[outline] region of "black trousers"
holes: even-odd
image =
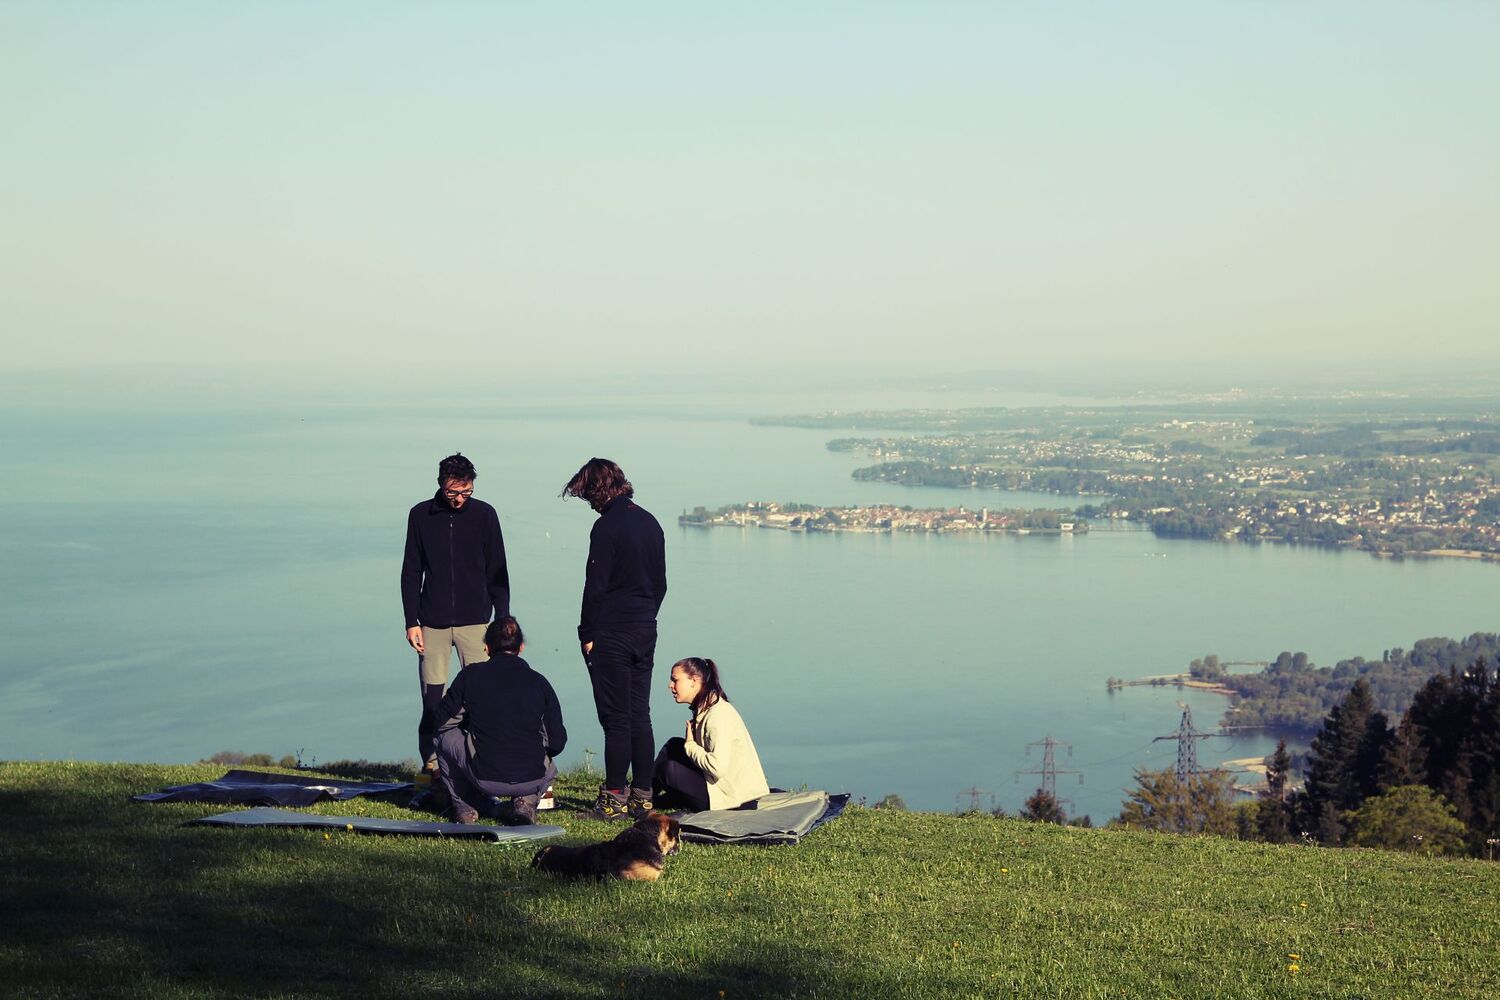
[[[627,784],[643,790],[651,788],[655,747],[650,711],[650,688],[657,634],[654,625],[630,630],[618,629],[598,633],[587,660],[598,717],[604,736],[605,787],[623,790]]]
[[[437,758],[437,736],[439,707],[445,693],[445,685],[441,683],[431,684],[423,683],[422,688],[422,713],[418,729],[420,761],[424,764]]]
[[[653,807],[659,809],[685,809],[696,812],[709,809],[709,798],[705,776],[686,754],[684,738],[674,737],[665,743],[655,761],[653,792]]]

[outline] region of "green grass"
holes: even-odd
[[[129,794],[216,776],[223,768],[63,763],[0,763],[0,996],[24,998],[92,996],[705,997],[797,996],[1339,998],[1500,996],[1500,867],[1484,862],[1040,826],[1013,820],[852,809],[795,848],[684,847],[657,884],[563,883],[528,869],[533,848],[305,831],[239,831],[181,825],[222,806],[131,804]],[[399,804],[360,801],[316,807],[320,811],[411,817]],[[602,839],[616,829],[563,814],[569,843]],[[587,797],[586,778],[573,776],[560,789],[572,799]]]

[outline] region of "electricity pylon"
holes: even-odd
[[[1057,741],[1049,735],[1042,739],[1027,744],[1026,753],[1028,757],[1032,747],[1043,747],[1043,760],[1040,768],[1016,770],[1015,774],[1017,784],[1022,774],[1041,774],[1041,790],[1061,804],[1072,805],[1071,801],[1058,798],[1057,794],[1056,779],[1058,774],[1079,774],[1079,785],[1083,784],[1083,772],[1071,769],[1061,769],[1056,766],[1054,750],[1059,746],[1066,747],[1068,756],[1072,756],[1072,744]]]
[[[1197,741],[1214,737],[1224,734],[1197,731],[1194,726],[1190,707],[1182,703],[1183,712],[1177,734],[1156,737],[1153,741],[1178,741],[1175,774],[1180,781],[1186,781],[1190,775],[1205,773],[1198,768],[1196,749]]]

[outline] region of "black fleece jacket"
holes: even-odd
[[[652,515],[629,498],[617,497],[605,506],[592,528],[578,633],[581,644],[593,641],[599,632],[607,628],[654,626],[667,589],[663,530]]]
[[[503,539],[496,511],[487,503],[470,497],[460,509],[452,509],[438,490],[432,499],[418,503],[409,511],[404,558],[401,573],[401,594],[407,629],[419,624],[433,629],[482,624],[509,614],[510,590]]]
[[[445,695],[439,709],[440,731],[458,727],[466,731],[474,752],[471,768],[480,778],[507,783],[519,783],[541,777],[545,771],[544,754],[555,759],[565,748],[567,737],[558,701],[549,681],[518,655],[497,654],[487,661],[470,664],[460,671]]]

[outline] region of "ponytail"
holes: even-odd
[[[729,701],[720,681],[719,669],[712,659],[703,657],[687,657],[674,664],[673,669],[680,669],[701,683],[701,689],[690,705],[695,717],[720,700]]]

